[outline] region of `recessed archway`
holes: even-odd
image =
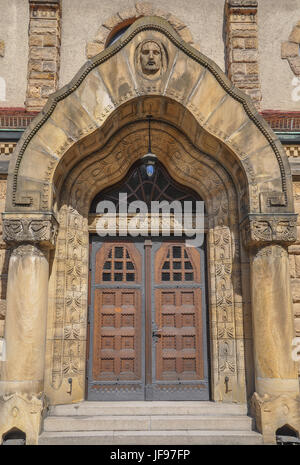
[[[289,391],[293,393],[286,402],[293,404],[298,387],[296,367],[286,350],[293,333],[291,300],[288,282],[288,259],[286,245],[295,240],[296,224],[293,204],[291,174],[286,154],[273,132],[258,114],[248,97],[236,89],[217,66],[179,38],[166,21],[150,17],[137,20],[117,42],[89,61],[68,85],[53,95],[41,113],[23,136],[10,164],[3,227],[5,240],[14,244],[15,249],[10,261],[6,331],[8,335],[5,381],[0,383],[3,392],[46,392],[52,403],[74,402],[84,398],[88,267],[88,235],[94,226],[89,223],[89,208],[93,198],[100,190],[122,179],[132,164],[147,152],[146,115],[153,115],[153,145],[158,157],[175,180],[184,185],[191,184],[207,204],[208,222],[208,253],[213,399],[246,402],[247,394],[255,393],[256,408],[263,415],[263,394]],[[30,293],[23,300],[23,266],[30,275]],[[35,346],[35,360],[16,368],[15,358],[20,354],[28,362]],[[260,286],[264,275],[276,293],[271,301],[267,286]],[[255,341],[255,365],[250,360],[252,356],[251,339],[253,333]],[[260,335],[270,321],[276,330]],[[276,417],[278,407],[273,397],[270,403]],[[285,307],[284,324],[277,317]],[[47,318],[47,340],[46,357],[44,351]],[[250,287],[249,262],[253,273]],[[250,254],[243,246],[254,248]],[[251,304],[254,333],[251,328]],[[54,250],[45,252],[44,247],[50,247]],[[73,379],[71,392],[68,380]],[[272,420],[272,435],[276,423]]]
[[[232,175],[228,173],[230,165],[234,165],[232,154],[211,137],[202,131],[196,139],[202,143],[202,150],[171,122],[153,120],[152,124],[151,137],[153,149],[173,178],[182,185],[191,186],[204,199],[207,212],[207,249],[209,268],[208,278],[209,294],[210,347],[212,355],[212,398],[245,401],[253,388],[251,377],[252,369],[250,307],[247,297],[243,298],[241,257],[245,253],[241,247],[239,221],[243,216],[248,194],[245,189],[245,174],[235,166]],[[56,210],[60,226],[57,239],[59,246],[54,253],[49,292],[49,336],[46,359],[54,361],[46,367],[46,393],[54,403],[68,402],[69,398],[67,381],[69,377],[73,378],[73,399],[85,398],[85,340],[87,320],[88,248],[88,233],[96,231],[96,218],[89,211],[92,200],[99,191],[121,180],[133,164],[146,153],[148,124],[145,119],[124,126],[113,133],[99,150],[94,144],[94,150],[80,161],[63,178],[63,173],[67,173],[65,165],[57,172],[61,174],[55,178],[57,203]],[[122,120],[122,111],[128,111],[128,105],[121,108],[113,116],[113,120]],[[61,333],[66,335],[64,339],[65,351],[61,351]],[[145,105],[145,99],[134,103],[135,108]],[[248,275],[248,266],[243,264],[244,280]],[[77,148],[78,154],[81,147],[89,147],[88,143]],[[244,347],[245,333],[249,339]],[[245,200],[238,203],[239,196]],[[66,160],[75,160],[70,155]],[[230,385],[224,382],[227,377]],[[249,368],[246,374],[245,365]],[[110,131],[113,126],[108,124]]]

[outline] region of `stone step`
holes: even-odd
[[[191,402],[187,401],[139,401],[117,402],[99,402],[85,401],[75,404],[61,405],[51,406],[49,412],[50,416],[70,416],[83,415],[87,416],[96,415],[96,416],[103,415],[119,415],[166,415],[221,415],[225,414],[236,415],[247,415],[247,406],[244,404],[198,401]]]
[[[120,431],[108,432],[104,431],[60,432],[43,432],[39,438],[39,445],[167,445],[258,445],[263,443],[262,436],[258,433],[250,431],[213,431],[199,430],[187,431],[183,430],[173,431],[168,431],[161,430],[157,431]]]
[[[195,415],[152,415],[144,416],[138,415],[106,416],[102,415],[98,416],[77,416],[73,417],[69,416],[50,416],[45,419],[43,428],[45,432],[84,431],[126,431],[177,430],[208,430],[212,431],[227,430],[238,431],[245,430],[251,431],[252,423],[252,419],[244,415],[203,416]]]

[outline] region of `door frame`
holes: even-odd
[[[147,401],[156,400],[191,400],[187,397],[187,393],[183,393],[178,399],[171,399],[168,392],[158,399],[147,393],[155,380],[157,384],[170,384],[169,382],[161,381],[156,381],[156,353],[155,344],[152,340],[152,322],[155,321],[155,287],[160,286],[155,284],[155,254],[163,242],[182,242],[184,238],[174,236],[142,237],[119,236],[113,237],[101,237],[94,233],[89,233],[89,270],[88,293],[88,318],[87,323],[86,362],[86,372],[85,379],[86,390],[85,399],[89,401],[95,400],[100,401],[109,401],[118,400],[122,401],[134,400],[143,400]],[[122,395],[117,399],[106,398],[100,399],[88,399],[89,387],[89,379],[92,375],[93,362],[89,355],[92,355],[94,315],[93,309],[94,301],[94,296],[92,290],[92,264],[96,254],[92,250],[92,246],[93,242],[98,242],[103,244],[107,242],[123,242],[132,242],[143,256],[141,261],[142,265],[141,276],[142,276],[141,291],[141,328],[142,332],[141,337],[141,366],[142,374],[141,378],[144,384],[145,398],[141,399],[137,399],[135,392],[132,399],[128,399],[128,396],[122,399]],[[205,235],[203,245],[197,249],[201,257],[201,267],[200,272],[205,284],[201,286],[202,312],[202,323],[203,327],[202,336],[203,345],[202,343],[204,370],[204,375],[207,385],[207,392],[203,398],[194,399],[195,401],[200,400],[211,400],[211,381],[210,358],[209,333],[209,327],[207,301],[208,292],[207,259],[206,234]],[[151,326],[147,325],[146,304],[146,292],[143,286],[145,278],[147,262],[146,257],[146,240],[150,241],[150,270],[151,282],[150,286],[151,292],[150,298],[151,302],[151,310],[149,314]],[[147,386],[146,360],[147,356],[151,361],[150,371],[152,375],[152,382]],[[151,343],[150,355],[147,351],[147,333]]]

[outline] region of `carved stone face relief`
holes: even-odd
[[[143,41],[137,48],[136,53],[136,66],[139,72],[143,77],[147,79],[154,80],[160,77],[162,73],[166,70],[166,53],[162,44],[151,39]]]
[[[162,62],[162,56],[160,48],[157,43],[152,41],[148,41],[143,44],[141,48],[140,55],[141,64],[142,70],[145,74],[150,75],[156,74],[160,70]]]

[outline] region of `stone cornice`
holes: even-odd
[[[9,243],[17,244],[26,243],[36,244],[37,243],[42,246],[52,248],[54,247],[58,230],[58,223],[53,214],[51,213],[47,214],[41,213],[31,214],[27,216],[9,213],[2,213],[3,225],[3,240]]]
[[[241,222],[240,227],[244,244],[247,247],[258,246],[273,243],[279,243],[288,245],[296,241],[297,235],[297,214],[280,214],[274,215],[270,214],[250,214]]]

